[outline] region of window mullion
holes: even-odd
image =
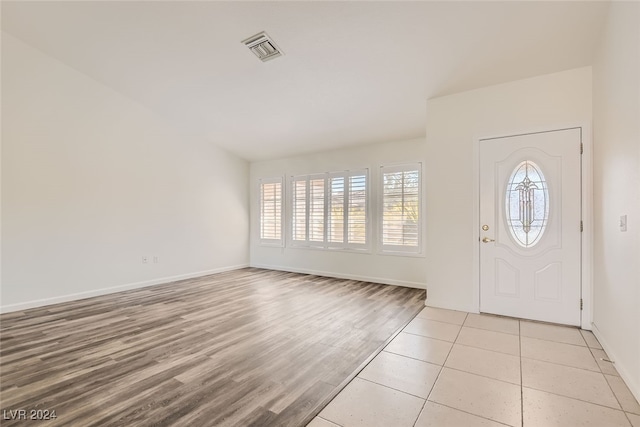
[[[326,248],[328,245],[329,213],[329,208],[330,202],[329,197],[330,193],[329,186],[331,181],[329,173],[325,173],[324,180],[324,198],[323,221],[324,221],[323,228],[323,246]]]
[[[349,207],[351,187],[350,179],[350,175],[348,172],[343,174],[344,189],[343,212],[343,241],[342,243],[343,247],[348,247],[350,242],[349,241],[349,236],[348,232],[349,230]]]
[[[305,243],[309,244],[310,224],[310,180],[308,175],[305,179]]]

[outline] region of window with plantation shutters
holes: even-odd
[[[282,227],[283,185],[282,178],[273,178],[269,179],[260,179],[260,235],[261,243],[265,244],[282,245],[283,240],[282,231]]]
[[[421,245],[420,211],[421,199],[421,164],[409,164],[397,166],[381,167],[381,189],[382,199],[380,217],[381,225],[380,240],[382,252],[413,253],[419,253]]]
[[[292,233],[292,242],[294,246],[334,249],[366,249],[368,244],[367,233],[368,226],[367,211],[368,207],[367,170],[326,173],[292,177],[292,219],[291,223]]]

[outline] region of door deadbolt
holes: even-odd
[[[482,228],[483,231],[487,231],[489,230],[489,226],[487,225],[483,225]]]

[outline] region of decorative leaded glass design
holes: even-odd
[[[531,247],[538,243],[546,228],[549,215],[549,195],[546,181],[540,167],[530,160],[525,160],[515,168],[508,182],[505,197],[505,210],[508,227],[515,241],[521,246],[527,248]]]

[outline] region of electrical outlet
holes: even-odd
[[[146,256],[142,256],[142,263],[144,264],[148,263],[148,257]]]
[[[153,262],[156,264],[160,263],[159,262],[159,258],[158,256],[154,256],[153,258]]]
[[[621,232],[626,232],[627,230],[627,215],[622,215],[621,217],[620,215],[619,227]]]

